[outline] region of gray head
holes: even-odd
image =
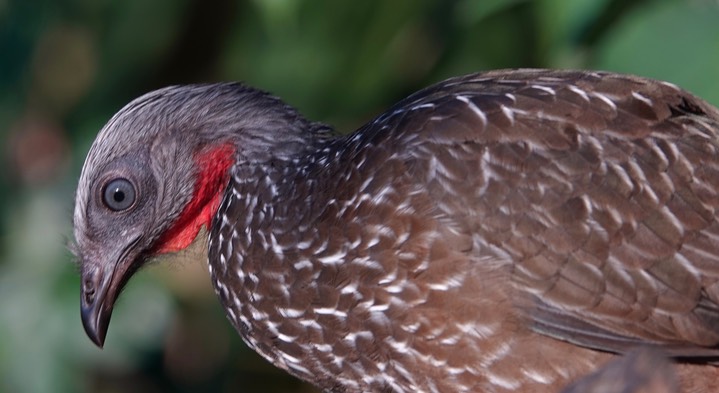
[[[323,135],[322,127],[308,122],[292,108],[266,93],[234,83],[204,85],[174,86],[149,93],[133,101],[117,113],[101,130],[91,148],[82,170],[77,190],[74,217],[75,253],[80,263],[82,279],[82,320],[88,336],[99,346],[103,345],[114,302],[131,275],[154,255],[180,250],[192,243],[202,225],[208,225],[219,203],[227,182],[229,169],[236,163],[262,162],[271,159],[286,159],[300,153],[312,139]]]

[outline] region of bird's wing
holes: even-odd
[[[443,200],[438,209],[474,233],[476,255],[491,256],[507,261],[515,287],[532,301],[522,305],[537,331],[585,346],[620,352],[643,342],[663,345],[675,356],[718,356],[719,329],[719,111],[685,91],[667,83],[603,73],[527,71],[508,74],[496,72],[455,79],[409,97],[374,123],[384,124],[403,140],[417,176],[424,177],[427,192]]]

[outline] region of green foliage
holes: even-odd
[[[139,274],[123,295],[114,315],[105,350],[97,350],[84,335],[79,318],[79,279],[65,244],[71,235],[73,189],[88,146],[105,121],[127,101],[145,91],[169,84],[240,79],[285,98],[311,118],[334,124],[347,133],[408,93],[449,76],[492,68],[541,67],[608,69],[672,81],[719,105],[719,4],[710,0],[574,0],[393,0],[342,1],[326,0],[179,0],[98,0],[0,0],[0,133],[3,163],[0,175],[0,391],[15,392],[213,391],[286,392],[310,391],[245,348],[224,317],[203,270],[204,256],[190,253]]]
[[[719,7],[716,2],[698,2],[658,2],[629,13],[603,38],[598,47],[595,63],[597,67],[625,72],[640,70],[644,76],[662,79],[667,76],[670,81],[690,90],[716,105],[719,104],[719,25]]]

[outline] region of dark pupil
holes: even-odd
[[[116,188],[113,194],[113,200],[116,202],[120,203],[124,201],[125,199],[125,193],[121,190],[118,188],[117,190]]]

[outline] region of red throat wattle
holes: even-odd
[[[169,253],[178,251],[186,248],[193,242],[203,225],[210,228],[212,217],[219,207],[223,193],[228,181],[229,169],[233,162],[235,149],[232,145],[226,144],[203,151],[195,155],[195,163],[200,170],[197,175],[193,197],[182,212],[176,222],[164,234],[157,243],[156,253]]]

